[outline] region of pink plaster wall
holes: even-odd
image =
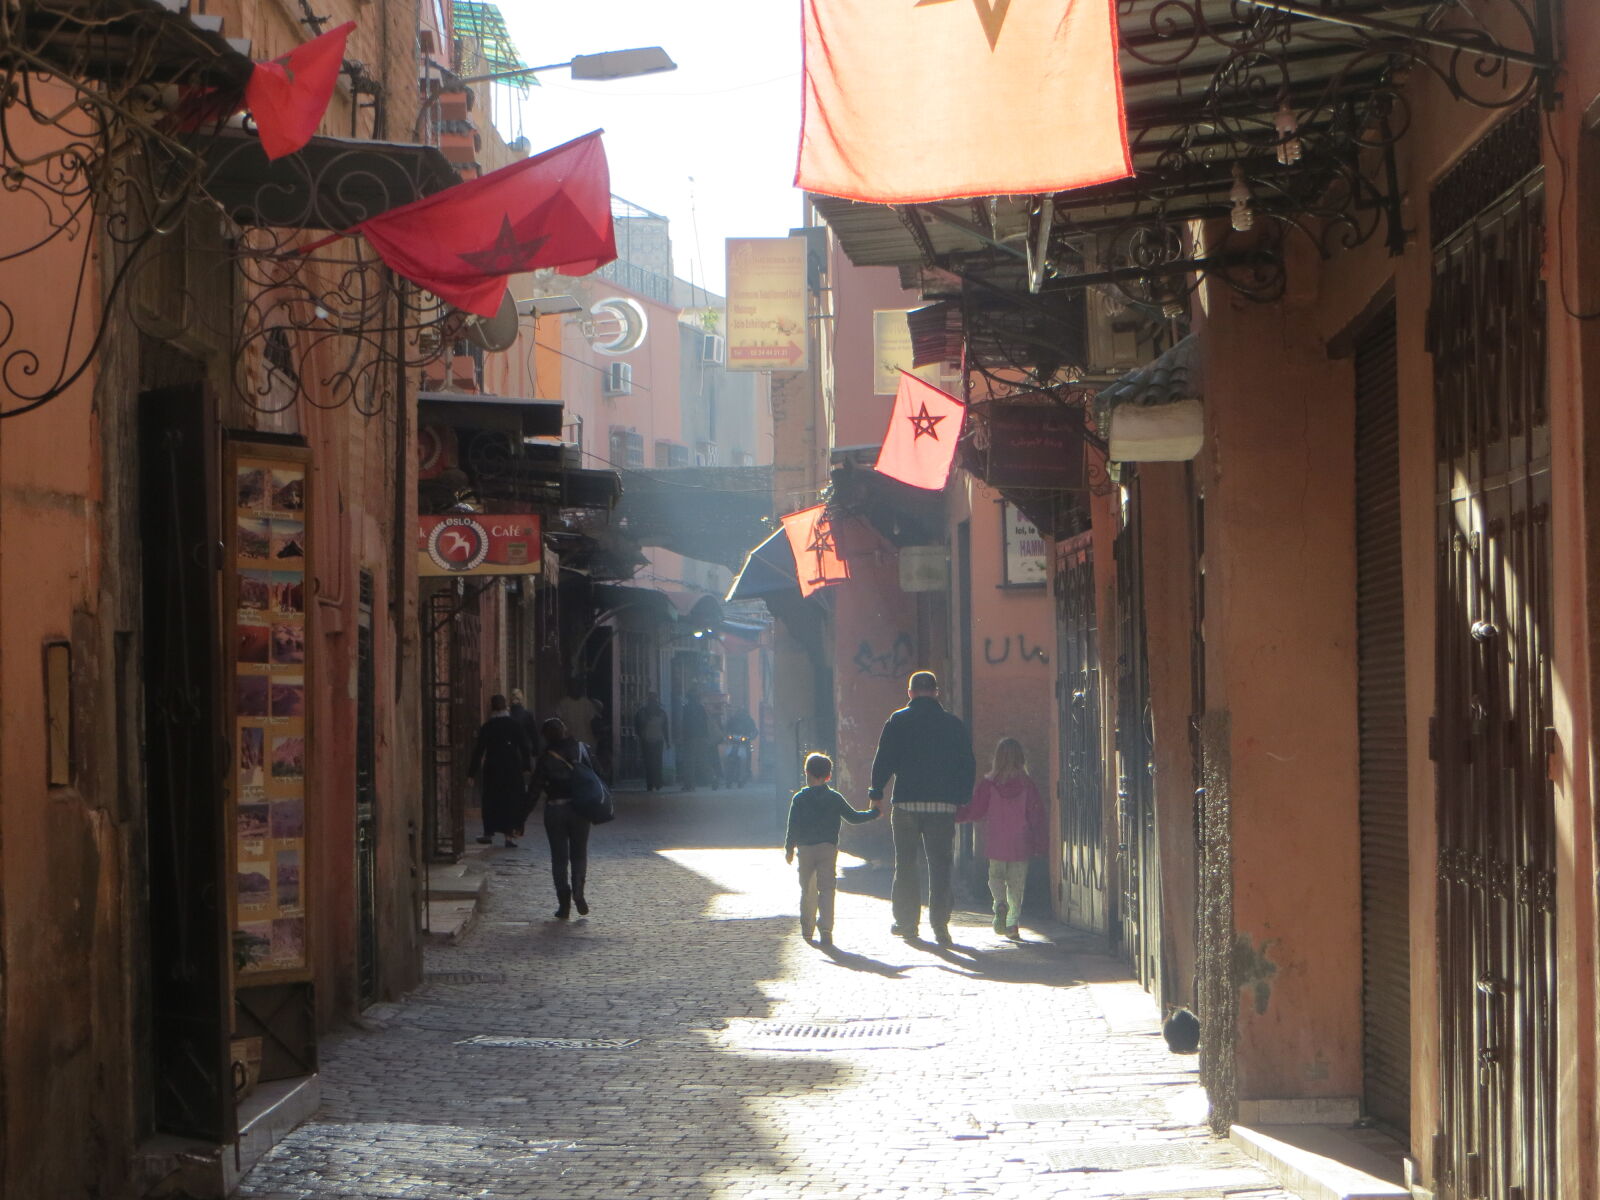
[[[923,303],[916,293],[901,289],[896,267],[855,267],[836,245],[833,252],[834,364],[833,446],[876,446],[882,443],[894,396],[874,394],[873,311],[882,309],[918,307]]]
[[[1356,770],[1352,386],[1349,362],[1330,363],[1302,311],[1219,298],[1206,325],[1207,447],[1203,461],[1207,522],[1207,711],[1229,717],[1234,878],[1235,967],[1240,979],[1238,1093],[1240,1099],[1357,1095],[1361,1087],[1359,875]],[[1315,262],[1296,259],[1290,269],[1315,271]]]

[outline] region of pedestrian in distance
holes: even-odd
[[[1020,919],[1030,858],[1044,855],[1047,820],[1042,796],[1027,770],[1025,751],[1017,738],[1003,737],[995,747],[991,772],[977,784],[970,803],[957,811],[956,822],[982,822],[984,851],[989,863],[988,882],[993,902],[995,932],[1020,941]]]
[[[587,748],[573,736],[560,718],[552,716],[541,725],[544,746],[534,771],[532,791],[536,801],[542,797],[545,803],[544,824],[550,849],[552,874],[558,902],[555,919],[568,920],[573,906],[582,916],[590,912],[585,893],[587,870],[587,848],[591,824],[572,805],[574,775],[577,763],[588,761]]]
[[[516,848],[515,834],[524,822],[528,805],[528,774],[532,767],[533,752],[524,729],[511,715],[506,697],[498,694],[491,697],[489,718],[480,728],[471,758],[467,780],[469,787],[482,780],[480,800],[484,833],[476,839],[480,844],[491,845],[496,835],[503,835],[503,844],[508,848]]]
[[[647,792],[659,791],[662,783],[664,749],[671,744],[669,715],[661,704],[657,691],[647,693],[646,702],[634,713],[634,729],[640,745]]]
[[[683,791],[692,793],[703,780],[717,778],[717,760],[711,732],[711,722],[698,685],[693,685],[689,689],[681,706],[677,726],[680,752],[679,781]]]
[[[522,730],[528,741],[531,756],[536,757],[540,747],[540,738],[537,719],[525,706],[524,692],[519,688],[513,688],[510,693],[509,713]],[[523,824],[533,805],[531,796],[525,796],[520,819],[513,833],[517,839],[521,839],[524,834]]]
[[[921,908],[921,862],[926,859],[928,880],[928,918],[937,943],[943,948],[952,944],[948,926],[952,907],[951,878],[954,850],[955,812],[971,799],[977,765],[966,725],[940,704],[938,678],[930,671],[917,671],[908,680],[908,705],[890,716],[881,733],[871,773],[869,799],[880,802],[891,779],[894,783],[890,816],[894,855],[894,871],[891,892],[892,934],[914,941],[918,936]]]
[[[803,761],[807,785],[792,796],[785,843],[785,863],[799,862],[801,935],[810,943],[814,935],[822,946],[831,946],[834,922],[837,853],[841,819],[857,825],[880,816],[880,805],[857,811],[843,795],[828,786],[833,770],[833,760],[823,753],[812,753]]]

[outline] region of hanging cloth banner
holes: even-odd
[[[1119,64],[1116,0],[802,0],[804,64],[802,131],[796,184],[805,190],[867,202],[914,203],[976,196],[1055,193],[1131,176]]]
[[[888,429],[875,466],[877,472],[919,489],[941,491],[948,480],[967,407],[960,401],[916,376],[902,370]]]
[[[460,309],[489,319],[496,315],[511,275],[549,267],[571,276],[587,275],[616,258],[607,160],[598,130],[553,149],[411,203],[393,208],[351,228],[302,247],[305,254],[349,234],[362,233],[391,270]]]
[[[246,88],[245,97],[267,158],[274,160],[293,153],[304,147],[316,133],[329,106],[343,63],[347,40],[356,23],[346,22],[271,62],[257,63]]]
[[[795,558],[797,579],[802,596],[806,598],[821,588],[848,581],[850,574],[848,563],[840,554],[832,522],[826,513],[826,504],[820,504],[782,517],[783,528]]]

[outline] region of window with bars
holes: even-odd
[[[644,437],[634,429],[614,425],[610,432],[610,462],[612,466],[620,468],[642,469],[645,465],[644,444]]]

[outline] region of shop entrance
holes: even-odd
[[[1544,196],[1537,161],[1540,121],[1532,108],[1489,135],[1434,192],[1434,229],[1445,238],[1435,248],[1431,327],[1435,374],[1437,461],[1437,777],[1441,1104],[1435,1156],[1441,1195],[1452,1200],[1552,1200],[1556,1199],[1554,800],[1549,768],[1552,724],[1551,637],[1550,433],[1545,371]],[[1532,173],[1505,179],[1506,164],[1532,159]]]
[[[145,392],[139,404],[140,481],[139,488],[142,557],[146,842],[148,848],[147,971],[152,1083],[151,1123],[155,1130],[219,1144],[233,1139],[235,1118],[229,1054],[230,1011],[227,812],[218,789],[224,766],[217,734],[220,697],[215,585],[219,536],[211,487],[216,474],[213,411],[199,385]]]

